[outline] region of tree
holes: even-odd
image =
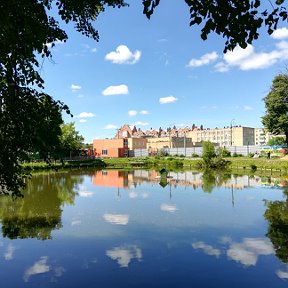
[[[105,6],[120,7],[126,5],[123,0],[94,0],[80,1],[60,0],[56,1],[50,0],[12,0],[6,1],[0,0],[0,7],[0,119],[0,193],[6,194],[11,192],[15,195],[21,195],[20,190],[24,186],[27,175],[21,167],[20,162],[28,158],[28,153],[33,151],[52,152],[58,145],[61,132],[60,125],[62,121],[61,112],[65,111],[70,114],[68,107],[43,92],[44,82],[39,73],[39,56],[52,58],[50,48],[54,46],[56,41],[66,41],[68,37],[65,31],[60,28],[59,24],[51,14],[52,10],[59,14],[62,20],[67,23],[74,22],[77,31],[98,41],[98,33],[92,25],[92,21],[96,20],[98,15],[105,10]]]
[[[259,29],[264,26],[270,36],[277,28],[280,21],[287,22],[288,14],[287,10],[284,4],[285,0],[278,0],[270,1],[267,6],[267,1],[255,0],[231,0],[227,1],[223,0],[184,0],[189,7],[190,15],[190,26],[198,25],[202,24],[201,35],[202,40],[206,40],[209,34],[213,32],[221,36],[226,39],[224,51],[232,50],[238,45],[242,48],[246,48],[248,44],[250,44],[259,37]],[[149,19],[153,13],[155,8],[159,5],[160,0],[143,0],[144,9],[143,12]]]
[[[288,95],[288,74],[280,74],[273,79],[273,83],[269,93],[264,99],[266,111],[264,116],[262,118],[262,122],[264,126],[267,130],[275,135],[285,134],[286,140],[286,145],[288,145],[288,103],[287,99]]]
[[[268,222],[268,231],[266,236],[270,238],[274,248],[276,256],[285,263],[288,263],[288,202],[287,198],[288,192],[286,188],[284,191],[285,201],[264,201],[267,208],[264,214],[265,218]]]
[[[278,137],[274,137],[270,139],[269,140],[267,144],[269,146],[282,146],[286,144],[285,141],[285,139],[283,137],[279,136]]]
[[[66,156],[70,155],[71,158],[71,154],[73,151],[75,152],[79,151],[83,146],[84,137],[80,135],[78,131],[76,131],[74,122],[70,122],[72,123],[62,124],[61,126],[60,147],[60,151],[62,155]]]

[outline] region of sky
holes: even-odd
[[[85,143],[92,143],[93,139],[110,138],[114,137],[118,129],[125,124],[133,125],[143,130],[176,127],[190,127],[194,124],[205,128],[226,127],[232,124],[258,128],[262,127],[261,118],[265,113],[264,97],[268,94],[273,78],[280,73],[285,73],[288,57],[288,29],[281,25],[270,37],[263,28],[258,40],[244,50],[238,47],[231,52],[223,54],[225,39],[218,35],[212,33],[205,42],[200,37],[200,27],[189,27],[189,9],[185,2],[177,0],[162,1],[149,21],[142,13],[142,1],[127,1],[131,6],[119,9],[109,8],[99,16],[94,26],[99,32],[100,38],[99,43],[75,31],[72,25],[60,24],[67,32],[69,38],[66,43],[57,43],[52,50],[53,58],[44,61],[40,71],[45,83],[45,91],[58,100],[62,101],[70,107],[73,118],[63,113],[63,118],[66,123],[75,122],[76,129],[85,139]]]

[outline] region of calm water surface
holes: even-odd
[[[128,172],[114,171],[106,171],[74,172],[45,175],[35,175],[28,184],[24,199],[12,200],[8,198],[0,198],[0,218],[1,224],[0,251],[0,265],[1,287],[112,287],[288,287],[288,219],[287,188],[281,187],[284,183],[276,179],[256,177],[202,174],[190,172],[171,173],[168,182],[160,181],[156,172],[140,170]]]

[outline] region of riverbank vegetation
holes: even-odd
[[[35,171],[45,169],[76,168],[95,167],[111,169],[116,169],[148,168],[153,168],[164,167],[172,169],[173,168],[178,168],[198,170],[201,168],[201,163],[203,159],[199,157],[197,158],[177,156],[171,156],[159,157],[126,158],[95,159],[91,160],[63,161],[63,163],[59,162],[48,163],[44,162],[31,162],[22,164],[24,168],[30,171]],[[283,174],[288,174],[288,160],[279,158],[272,159],[243,157],[225,157],[224,160],[230,162],[229,169],[234,170],[239,170],[246,173],[258,171],[279,172]]]

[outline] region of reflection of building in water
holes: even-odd
[[[129,171],[107,170],[98,171],[94,174],[93,179],[93,184],[97,186],[102,186],[124,188],[135,187],[142,184],[146,182],[158,184],[159,182],[159,172],[150,170],[140,170]],[[224,180],[220,181],[220,176],[215,175],[215,186],[220,186],[225,188],[242,189],[249,187],[256,187],[265,184],[260,176],[255,176],[252,178],[247,175],[239,176],[232,176]],[[192,186],[194,189],[203,187],[203,174],[199,172],[186,171],[184,172],[169,172],[169,176],[172,176],[169,179],[169,184],[175,187],[179,185],[186,187]]]
[[[133,175],[130,173],[126,171],[110,170],[104,170],[100,171],[96,171],[94,175],[93,176],[93,185],[98,186],[117,187],[121,188],[128,187],[133,183]]]

